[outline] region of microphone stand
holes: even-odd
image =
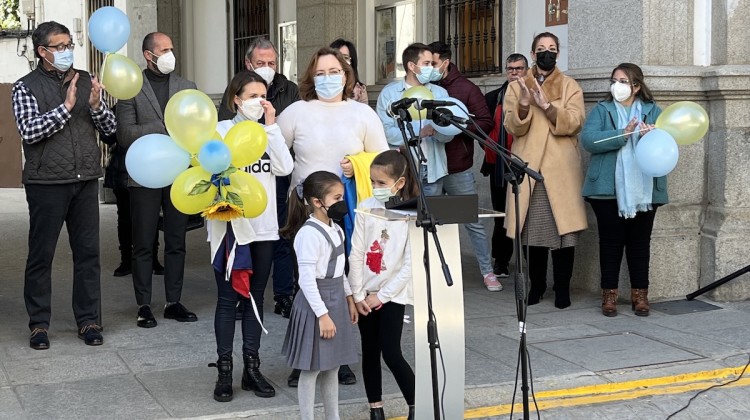
[[[463,127],[453,116],[449,110],[437,108],[429,111],[429,116],[437,125],[446,126],[451,125],[457,128],[463,133],[493,151],[503,162],[509,170],[505,173],[505,178],[511,186],[514,198],[515,220],[514,250],[515,254],[516,270],[514,276],[515,295],[517,303],[517,313],[520,337],[519,346],[519,359],[521,364],[523,419],[529,420],[529,378],[528,353],[526,331],[526,281],[524,276],[521,240],[519,195],[521,184],[525,175],[539,182],[543,182],[542,175],[528,167],[528,165],[507,149],[476,134]]]
[[[417,182],[419,193],[416,226],[423,228],[424,252],[423,260],[426,278],[427,303],[428,317],[427,331],[430,353],[430,360],[432,387],[433,413],[433,419],[441,419],[441,415],[436,351],[440,347],[438,339],[437,321],[433,310],[432,301],[431,280],[428,239],[431,232],[441,264],[442,271],[448,286],[453,286],[452,278],[441,247],[436,228],[437,224],[434,216],[430,211],[424,192],[424,188],[421,182]],[[419,160],[419,164],[426,161],[420,146],[420,138],[416,136],[412,127],[410,114],[404,109],[398,109],[398,115],[393,115],[402,134],[404,143],[407,147],[406,153],[408,162],[415,179],[420,180],[420,174],[415,155]]]

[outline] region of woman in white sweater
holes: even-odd
[[[372,108],[351,98],[356,79],[353,69],[345,60],[339,51],[325,46],[315,53],[299,83],[300,100],[287,107],[279,117],[278,123],[287,145],[294,151],[295,163],[291,181],[291,190],[295,189],[312,173],[318,171],[327,171],[340,176],[344,173],[348,178],[353,176],[352,164],[344,157],[362,152],[381,152],[389,149],[382,123]],[[352,384],[357,381],[349,367],[344,365],[339,371],[339,379],[341,384]],[[289,386],[295,386],[300,371],[294,370],[288,380]]]
[[[291,187],[295,188],[311,173],[322,170],[340,175],[350,170],[351,164],[343,157],[363,152],[381,152],[389,149],[381,121],[373,109],[366,105],[351,99],[356,79],[352,68],[344,59],[339,51],[325,46],[316,52],[299,84],[300,100],[287,107],[277,121],[287,145],[295,151],[295,167],[292,173]]]
[[[235,324],[235,308],[240,298],[246,303],[242,314],[243,360],[242,390],[252,390],[259,397],[272,397],[276,392],[259,371],[259,353],[263,314],[263,299],[273,260],[274,242],[279,239],[276,206],[276,176],[286,176],[293,170],[293,160],[275,120],[275,109],[266,98],[267,86],[263,78],[253,72],[240,72],[233,79],[227,89],[225,101],[230,111],[237,114],[232,120],[225,120],[218,123],[217,130],[222,137],[237,123],[244,121],[257,121],[261,116],[265,116],[265,130],[268,136],[268,145],[262,157],[242,170],[254,175],[263,186],[267,196],[267,207],[260,216],[250,219],[236,219],[231,221],[232,235],[228,235],[227,222],[210,220],[208,228],[214,266],[216,261],[233,260],[216,254],[223,251],[228,254],[227,238],[238,246],[249,244],[252,267],[252,275],[250,281],[250,300],[234,291],[226,273],[227,268],[222,272],[215,269],[218,294],[214,325],[217,345],[219,377],[214,392],[214,398],[218,401],[228,401],[232,399],[232,354]]]

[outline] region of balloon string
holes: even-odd
[[[99,77],[101,84],[102,84],[106,86],[106,84],[104,81],[105,69],[109,55],[111,54],[109,53],[105,53],[104,59],[102,63],[102,66],[100,72],[100,79]]]
[[[613,136],[608,138],[598,140],[592,143],[594,143],[595,144],[617,138],[629,135],[635,132],[639,132],[639,133],[650,129],[648,128],[644,128],[646,129],[643,129],[631,132],[632,133],[627,133]]]

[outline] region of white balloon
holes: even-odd
[[[440,109],[444,109],[450,111],[454,117],[469,119],[467,108],[460,100],[451,97],[438,99],[441,101],[453,102],[454,105],[446,107],[440,107]],[[433,122],[431,123],[436,131],[444,135],[450,136],[454,136],[461,133],[461,130],[453,125],[441,126]],[[464,128],[466,128],[467,124],[459,124]]]

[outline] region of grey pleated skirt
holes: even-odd
[[[574,232],[560,235],[557,226],[546,191],[544,184],[540,182],[535,184],[531,197],[521,240],[523,245],[546,247],[552,249],[556,249],[575,246],[580,232]]]
[[[299,291],[295,297],[282,351],[286,358],[288,366],[295,369],[324,371],[337,368],[341,365],[359,362],[355,344],[354,327],[350,320],[347,301],[343,287],[343,277],[317,279],[318,289],[323,300],[336,327],[336,335],[330,339],[324,339],[320,337],[319,322],[303,293]]]

